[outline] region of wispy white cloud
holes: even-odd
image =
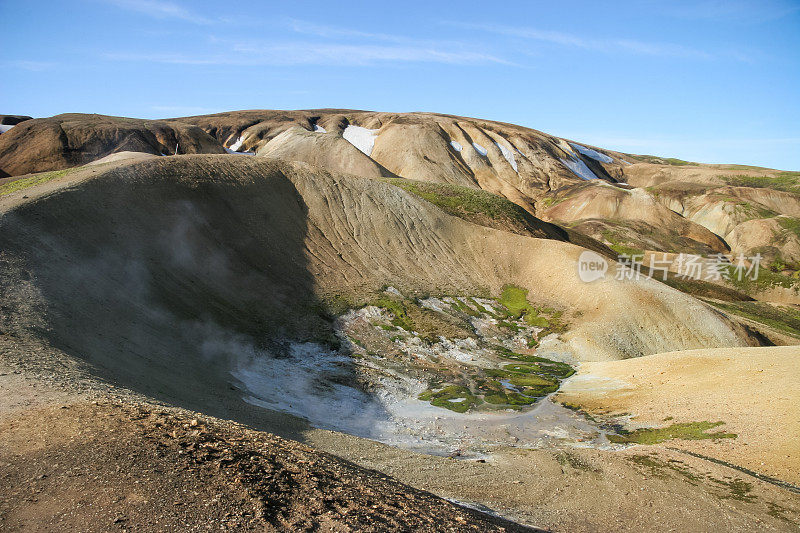
[[[715,57],[710,53],[681,45],[669,43],[648,42],[628,39],[611,38],[607,39],[596,39],[574,34],[555,31],[524,27],[516,27],[500,25],[470,24],[452,22],[447,24],[467,29],[548,43],[564,47],[568,47],[607,53],[627,53],[650,56],[710,59]]]
[[[134,11],[153,18],[160,19],[174,19],[192,23],[205,25],[214,23],[214,20],[210,19],[173,2],[158,0],[106,0],[111,4],[123,9]]]
[[[154,53],[150,54],[130,53],[104,53],[105,58],[117,61],[133,61],[188,65],[276,66],[309,65],[359,66],[368,66],[383,63],[435,63],[461,65],[476,64],[504,64],[508,62],[497,57],[487,54],[454,48],[438,48],[434,46],[362,45],[300,42],[288,43],[243,42],[226,45],[228,52],[215,54],[174,54]]]
[[[303,20],[295,19],[286,19],[286,26],[295,33],[325,38],[333,38],[362,39],[389,42],[403,42],[407,43],[414,40],[407,37],[390,34],[367,32],[345,28],[323,25]]]
[[[35,72],[40,72],[50,70],[56,66],[56,63],[51,62],[32,60],[14,60],[10,61],[2,62],[2,65],[10,68],[19,69]]]

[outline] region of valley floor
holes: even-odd
[[[316,528],[323,530],[514,530],[522,527],[448,503],[432,494],[507,517],[517,522],[556,531],[793,530],[800,524],[800,494],[731,468],[662,446],[636,446],[616,452],[555,444],[543,449],[502,448],[481,459],[424,455],[336,432],[310,428],[295,435],[304,445],[236,424],[164,405],[155,405],[127,391],[96,382],[81,381],[69,368],[60,376],[40,374],[15,364],[15,357],[4,357],[0,378],[0,476],[3,488],[0,524],[4,530],[64,531],[153,530],[245,530]]]

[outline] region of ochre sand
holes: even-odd
[[[617,414],[628,413],[636,425],[664,427],[677,422],[720,421],[726,423],[719,429],[738,434],[736,439],[666,441],[665,445],[700,453],[794,483],[800,480],[800,346],[705,349],[664,353],[619,361],[582,363],[577,375],[565,383],[557,398],[562,402],[579,405],[591,413]]]

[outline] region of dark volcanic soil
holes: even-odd
[[[287,440],[230,423],[198,419],[151,406],[102,401],[65,404],[4,415],[0,421],[0,526],[3,531],[188,531],[211,530],[436,531],[532,531],[527,528],[466,509],[432,495],[401,484],[387,476]]]

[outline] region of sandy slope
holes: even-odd
[[[565,242],[532,238],[483,227],[452,217],[416,196],[384,182],[321,170],[306,164],[231,155],[196,155],[113,162],[75,170],[51,181],[0,197],[0,355],[20,366],[45,367],[55,376],[67,373],[70,361],[86,361],[86,371],[156,399],[317,442],[323,447],[382,470],[397,469],[400,479],[442,494],[518,510],[528,522],[585,531],[665,526],[691,529],[700,520],[719,527],[745,531],[762,522],[778,530],[786,521],[767,514],[776,501],[793,518],[794,501],[772,486],[754,484],[755,501],[729,503],[729,484],[740,474],[690,458],[686,463],[706,477],[699,487],[667,464],[675,455],[660,456],[658,476],[639,460],[582,450],[567,456],[547,450],[504,454],[491,463],[466,463],[421,456],[325,432],[308,432],[302,421],[245,404],[231,382],[230,363],[288,338],[324,340],[332,327],[323,309],[337,298],[355,304],[390,284],[410,294],[498,293],[505,282],[528,288],[531,301],[564,310],[570,329],[548,349],[583,360],[615,359],[704,346],[735,347],[749,341],[742,330],[701,302],[651,280],[584,283],[577,278],[576,261],[582,249]],[[61,427],[77,446],[63,451],[57,442],[32,459],[60,457],[71,464],[85,465],[97,442],[82,440],[81,427],[53,419],[52,412],[26,413],[15,428],[18,450],[43,423]],[[147,461],[141,474],[154,478],[149,465],[162,465],[154,450],[180,455],[166,436],[161,446],[128,437],[141,429],[134,415],[111,420],[125,431],[113,436],[100,426],[102,479],[121,463],[110,458],[127,438]],[[24,488],[40,473],[23,470],[6,470]],[[665,502],[683,511],[663,517],[647,508]],[[85,489],[61,470],[52,472],[76,494]],[[174,427],[158,413],[145,414],[154,427]],[[244,448],[241,464],[249,471],[251,449]],[[173,438],[191,446],[198,434]],[[193,481],[176,475],[175,481],[191,488]],[[176,510],[167,507],[162,515],[172,521]],[[202,447],[195,441],[190,458]],[[154,483],[153,490],[170,492]]]
[[[655,282],[606,280],[587,285],[579,280],[576,265],[581,249],[567,243],[529,238],[473,225],[445,214],[432,205],[396,187],[381,182],[327,173],[314,167],[235,156],[194,156],[151,160],[82,171],[90,179],[66,190],[51,182],[40,186],[49,195],[38,199],[36,188],[2,198],[4,249],[30,271],[45,306],[70,312],[49,313],[72,344],[85,342],[78,351],[93,353],[108,343],[89,330],[98,313],[109,321],[106,330],[128,330],[130,348],[163,330],[175,319],[230,328],[238,334],[271,331],[318,333],[319,319],[303,319],[320,299],[336,295],[360,299],[389,283],[409,293],[499,292],[504,283],[515,283],[531,290],[533,299],[575,315],[563,349],[578,359],[613,359],[670,350],[743,344],[745,340],[732,324],[697,300]],[[156,325],[145,334],[137,329],[141,321]],[[77,176],[68,174],[65,183],[76,184]],[[202,302],[203,316],[197,315],[198,302]],[[192,335],[178,343],[195,342]]]
[[[668,442],[668,445],[697,452],[747,467],[755,471],[797,483],[800,479],[800,413],[797,408],[800,403],[800,346],[776,347],[711,349],[663,353],[626,361],[587,363],[581,365],[579,374],[566,382],[559,394],[560,401],[577,404],[593,413],[630,413],[633,425],[664,426],[677,422],[724,421],[724,431],[739,434],[737,439]]]
[[[456,184],[486,191],[507,198],[537,216],[560,223],[604,243],[651,250],[710,254],[730,251],[725,241],[737,224],[781,214],[796,217],[800,214],[800,202],[795,194],[762,188],[725,187],[725,179],[738,176],[780,176],[778,170],[722,165],[674,164],[648,156],[635,156],[583,145],[522,126],[480,119],[429,113],[392,113],[336,109],[309,110],[248,110],[162,120],[146,120],[83,114],[66,114],[48,118],[25,120],[0,138],[0,178],[77,166],[121,152],[141,152],[157,155],[177,153],[223,153],[231,150],[309,163],[334,172],[344,172],[369,177],[395,176],[428,182]],[[750,239],[747,249],[735,242],[734,253],[768,246],[770,261],[780,253],[785,261],[797,256],[792,246],[759,231],[763,239]],[[346,132],[360,131],[371,148],[363,152]]]
[[[258,155],[267,157],[304,162],[333,171],[373,178],[386,177],[391,177],[395,175],[377,163],[339,135],[331,133],[311,132],[295,125],[273,138],[259,149]]]
[[[683,217],[661,204],[650,194],[642,189],[623,189],[611,186],[604,182],[598,182],[569,189],[554,206],[542,212],[546,218],[563,224],[574,223],[592,219],[626,223],[633,227],[637,224],[646,223],[655,231],[663,231],[668,233],[660,239],[664,241],[681,237],[700,243],[713,252],[724,252],[728,250],[721,238],[705,228]]]

